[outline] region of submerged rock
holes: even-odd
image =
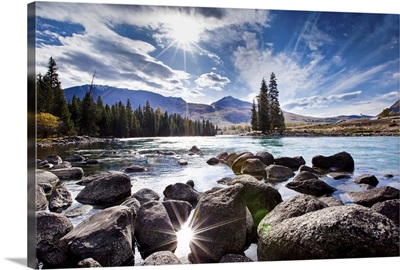
[[[74,155],[70,155],[64,159],[66,160],[64,161],[73,162],[80,162],[84,160],[84,157],[80,155],[76,154],[72,154]]]
[[[195,155],[203,155],[202,151],[195,145],[194,146],[193,145],[189,151],[189,153],[191,153]]]
[[[190,248],[191,252],[188,257],[192,263],[206,263],[219,262],[222,256],[230,253],[241,254],[246,242],[246,209],[243,185],[239,184],[234,185],[212,193],[204,194],[195,210],[190,226],[194,233],[194,237],[190,243]]]
[[[184,167],[184,165],[188,165],[188,161],[184,159],[179,159],[178,162],[179,165],[183,165]]]
[[[124,170],[127,173],[142,172],[146,171],[145,170],[145,168],[141,166],[137,165],[133,165],[129,167]]]
[[[307,180],[297,181],[293,181],[286,184],[285,187],[292,189],[300,193],[311,195],[319,197],[324,195],[331,194],[337,190],[333,187],[323,181],[319,179],[309,179]]]
[[[313,166],[323,169],[329,170],[332,171],[337,171],[350,172],[354,171],[354,161],[352,157],[349,153],[345,152],[341,152],[331,156],[327,156],[327,157],[321,155],[315,156],[312,158],[312,162]]]
[[[130,265],[134,266],[134,249],[133,251],[134,240],[133,235],[134,231],[135,213],[130,208],[123,206],[115,206],[97,213],[86,219],[79,224],[70,232],[60,240],[67,244],[70,256],[72,261],[80,261],[87,258],[92,258],[105,267]]]
[[[379,185],[378,184],[379,182],[376,176],[369,174],[366,174],[359,176],[352,180],[356,183],[361,184],[367,184],[373,186]]]
[[[284,260],[297,260],[320,259],[374,257],[399,256],[399,232],[395,225],[384,216],[362,206],[352,205],[346,206],[340,206],[330,207],[308,213],[297,217],[286,219],[271,226],[266,227],[260,224],[259,229],[259,239],[257,251],[258,261]]]
[[[209,165],[215,165],[219,164],[220,160],[218,158],[214,157],[213,157],[209,159],[205,162]]]
[[[158,251],[169,251],[174,252],[177,246],[177,237],[175,231],[168,215],[167,211],[161,202],[155,201],[150,201],[150,202],[143,204],[140,208],[136,218],[134,235],[135,234],[139,250],[143,259]]]

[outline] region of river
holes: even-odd
[[[351,191],[363,191],[366,187],[353,183],[352,178],[365,174],[373,174],[378,178],[379,182],[378,186],[390,186],[400,189],[400,137],[293,137],[271,138],[225,136],[216,136],[214,137],[174,137],[132,138],[122,139],[118,142],[75,145],[59,145],[51,147],[37,148],[37,158],[44,158],[51,154],[57,154],[63,159],[69,155],[78,154],[88,158],[94,158],[100,162],[96,165],[86,165],[82,163],[76,163],[72,165],[82,167],[86,176],[99,172],[112,170],[121,171],[132,165],[139,165],[145,167],[145,172],[129,174],[132,181],[132,194],[144,187],[153,189],[163,197],[163,191],[167,185],[179,182],[185,182],[190,179],[194,181],[196,190],[201,192],[221,185],[216,182],[225,177],[234,177],[233,171],[225,165],[209,166],[206,161],[224,151],[230,153],[234,152],[238,153],[248,151],[255,153],[263,151],[267,151],[275,157],[286,157],[302,156],[308,166],[312,166],[311,161],[313,156],[320,155],[328,156],[343,151],[350,153],[355,163],[355,169],[351,178],[347,179],[335,180],[326,176],[320,177],[338,190],[331,195],[347,203],[352,203],[345,193]],[[284,187],[289,180],[278,183],[266,183],[277,189],[284,200],[299,193]],[[74,198],[83,187],[76,185],[76,181],[64,181]],[[188,263],[187,257],[188,247],[182,247],[178,246],[177,255],[184,263]],[[94,209],[86,215],[70,219],[75,226],[86,218],[100,210]],[[194,144],[202,150],[203,156],[193,155],[188,155],[188,151]],[[251,259],[256,260],[256,246],[252,245],[246,253]],[[173,151],[176,155],[163,155],[157,154],[156,150],[165,151]],[[178,164],[178,160],[182,158],[188,160],[188,165],[183,166]],[[140,264],[141,258],[137,251],[135,264]],[[71,208],[80,205],[75,200]],[[110,150],[114,151],[113,154],[105,155]],[[390,178],[386,177],[387,173],[394,176]]]

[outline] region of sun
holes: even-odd
[[[170,36],[175,46],[186,51],[192,51],[198,47],[197,43],[198,43],[200,39],[201,29],[200,25],[193,18],[187,17],[177,17],[170,21]]]

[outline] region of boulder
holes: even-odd
[[[84,187],[78,194],[75,199],[79,202],[83,204],[99,205],[104,206],[108,206],[117,203],[118,201],[130,196],[131,194],[131,182],[129,177],[125,174],[117,172],[110,172],[106,173],[101,173],[96,175],[93,180]]]
[[[189,245],[191,252],[188,257],[190,262],[195,263],[206,263],[219,262],[223,255],[232,253],[237,254],[242,254],[246,241],[246,209],[243,185],[239,184],[234,185],[212,193],[203,195],[196,208],[192,219],[190,225],[193,232],[194,236]]]
[[[311,172],[305,171],[301,171],[303,172],[299,172],[294,178],[293,181],[300,181],[312,179],[318,179],[318,176]]]
[[[67,247],[59,242],[60,238],[61,238],[72,230],[73,226],[70,220],[64,216],[56,213],[52,213],[43,211],[38,211],[36,214],[36,242],[37,258],[43,263],[45,267],[54,268],[63,268],[69,266],[67,255]]]
[[[347,193],[352,201],[354,203],[369,207],[373,206],[374,204],[378,202],[382,202],[388,200],[398,199],[399,197],[399,189],[394,188],[389,186],[382,186],[384,187],[374,188],[370,190],[358,192],[351,192]]]
[[[236,158],[231,167],[233,172],[236,174],[241,174],[242,168],[246,160],[250,158],[254,158],[254,156],[253,154],[249,152],[246,152],[241,154]]]
[[[220,160],[218,158],[214,157],[213,157],[209,159],[205,162],[209,165],[215,165],[219,164]]]
[[[36,182],[39,186],[51,184],[49,185],[54,186],[59,180],[59,179],[54,173],[47,171],[39,169],[37,169],[36,172]]]
[[[293,170],[298,170],[300,166],[307,164],[302,156],[296,156],[294,157],[285,157],[275,158],[275,164],[278,165],[288,167],[292,169]]]
[[[268,166],[269,165],[274,164],[275,160],[273,156],[273,155],[268,152],[259,152],[257,153],[256,153],[255,157],[261,160],[264,164],[264,165]]]
[[[226,161],[229,155],[228,152],[224,151],[226,152],[222,152],[220,153],[215,157],[219,160]]]
[[[136,198],[131,198],[133,197],[129,198],[122,203],[121,204],[121,205],[129,207],[133,209],[134,209],[135,213],[137,213],[139,211],[141,204]]]
[[[130,208],[123,206],[114,206],[101,211],[84,220],[76,226],[73,230],[63,237],[60,241],[68,245],[68,249],[71,261],[80,261],[87,258],[91,258],[95,260],[104,267],[122,266],[129,265],[134,266],[134,240],[133,235],[134,231],[135,213]]]
[[[72,167],[71,163],[67,161],[63,161],[63,162],[59,164],[52,167],[52,170],[61,169],[70,168]]]
[[[53,173],[61,180],[73,180],[80,179],[83,177],[84,173],[82,168],[78,167],[70,167],[72,168],[56,169],[52,170],[52,174]]]
[[[67,211],[64,215],[69,218],[71,218],[81,216],[87,213],[93,209],[93,207],[89,205],[81,205]]]
[[[50,163],[46,160],[45,159],[43,160],[39,160],[41,159],[37,160],[37,168],[45,168],[50,169],[54,167],[54,165]]]
[[[282,202],[282,198],[279,192],[274,188],[270,186],[263,182],[259,181],[255,178],[249,175],[242,175],[234,178],[231,184],[241,183],[244,187],[246,205],[252,215],[255,228],[257,228],[258,224],[264,217],[264,216],[275,208],[275,206]]]
[[[340,206],[345,204],[340,200],[334,197],[330,196],[327,196],[325,195],[318,198],[318,199],[324,203],[327,204],[328,207],[336,206]]]
[[[317,167],[325,170],[336,171],[350,172],[354,171],[354,161],[352,157],[349,153],[345,152],[341,152],[330,156],[324,156],[320,155],[312,157],[312,161],[313,167]]]
[[[306,171],[313,173],[315,173],[315,170],[314,169],[310,167],[305,165],[301,165],[299,168],[300,173],[301,172]]]
[[[188,165],[188,161],[184,159],[179,159],[178,162],[179,165]]]
[[[194,188],[195,185],[193,180],[189,180],[185,183],[188,185],[193,188]]]
[[[49,209],[51,212],[55,212],[60,213],[64,210],[71,206],[73,202],[72,196],[70,192],[65,186],[61,186],[53,191],[50,197],[49,202]]]
[[[265,177],[266,172],[265,169],[264,164],[260,159],[254,158],[250,158],[245,161],[242,167],[241,173],[244,174],[248,174],[254,176],[258,178],[262,178]]]
[[[142,205],[150,201],[157,201],[160,199],[160,195],[158,193],[151,189],[147,188],[143,188],[138,191],[134,193],[131,197],[137,199],[141,205]]]
[[[229,167],[233,167],[232,166],[234,162],[239,156],[239,155],[235,153],[230,153],[232,154],[229,154],[225,161],[225,165],[226,163]]]
[[[356,183],[359,184],[367,184],[373,186],[377,186],[379,182],[376,176],[369,174],[366,174],[359,176],[352,180]]]
[[[57,165],[63,162],[62,158],[59,156],[54,154],[52,155],[47,156],[45,160],[47,160],[47,162],[53,164],[53,165]]]
[[[166,209],[161,202],[155,201],[150,201],[150,202],[143,204],[140,208],[136,218],[135,227],[135,236],[139,250],[143,259],[158,251],[169,251],[174,252],[177,246],[177,237],[174,229],[169,217]]]
[[[286,184],[285,187],[292,189],[300,193],[316,196],[318,197],[323,195],[332,194],[336,189],[323,181],[319,179],[308,179],[310,180],[297,181],[293,181]]]
[[[159,251],[152,254],[145,259],[141,264],[142,266],[155,265],[173,265],[182,264],[182,263],[175,254],[170,251]]]
[[[36,185],[36,211],[46,210],[48,206],[48,202],[44,191],[43,188],[38,185]]]
[[[87,159],[85,162],[85,164],[90,165],[100,164],[99,163],[99,161],[95,159]]]
[[[193,145],[189,151],[189,153],[191,153],[197,155],[203,155],[202,151],[196,146],[194,144],[194,147]]]
[[[394,224],[398,227],[399,227],[399,223],[400,219],[399,220],[400,206],[400,199],[396,199],[392,200],[389,200],[382,202],[375,203],[370,209],[374,211],[384,215],[394,222]]]
[[[199,199],[199,193],[196,191],[190,186],[186,184],[182,183],[174,183],[176,184],[168,185],[163,192],[164,196],[168,198],[169,199],[180,200],[188,202],[194,207],[197,203]]]
[[[141,166],[137,165],[133,165],[129,167],[124,170],[127,173],[142,172],[146,171],[145,170],[145,168]]]
[[[345,258],[378,257],[395,256],[399,256],[399,232],[395,225],[384,216],[362,206],[352,205],[329,207],[315,211],[296,217],[287,219],[266,228],[260,224],[259,229],[259,239],[257,251],[258,261],[285,260],[299,260]]]
[[[84,157],[80,155],[76,154],[71,155],[67,156],[64,160],[70,162],[80,162],[84,160]]]
[[[259,235],[272,226],[285,220],[291,218],[300,216],[304,214],[322,209],[328,207],[326,204],[319,200],[315,197],[310,195],[299,194],[288,199],[279,204],[270,212],[263,218],[259,225],[257,229]]]
[[[253,262],[253,260],[243,255],[237,254],[226,254],[228,255],[224,255],[220,260],[219,263],[230,263],[247,262]]]
[[[98,267],[102,267],[99,263],[92,258],[89,258],[85,259],[79,262],[77,265],[78,268],[89,268]]]
[[[266,179],[269,181],[285,181],[294,176],[295,174],[291,168],[279,165],[270,165],[265,169],[266,171]]]
[[[181,229],[181,225],[183,225],[187,220],[189,216],[192,209],[192,205],[189,203],[185,201],[173,200],[168,200],[163,202],[162,203],[167,211],[168,215],[175,230],[175,231],[179,231]]]

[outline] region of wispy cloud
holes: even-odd
[[[225,77],[222,76],[213,72],[209,72],[211,73],[202,74],[199,78],[195,80],[195,83],[201,88],[207,88],[212,89],[218,91],[222,91],[223,87],[230,82],[229,78]]]

